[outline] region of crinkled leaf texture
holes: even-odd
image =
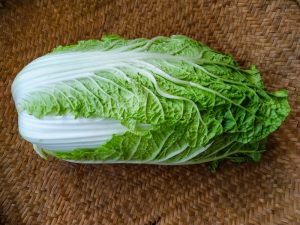
[[[41,119],[47,116],[62,116],[68,114],[73,116],[75,120],[81,118],[98,118],[119,121],[127,130],[113,135],[103,143],[96,147],[82,147],[64,151],[57,149],[42,149],[42,153],[75,162],[104,162],[115,163],[120,162],[135,163],[188,164],[212,162],[210,168],[214,171],[219,162],[227,159],[239,163],[249,160],[259,161],[268,135],[279,127],[290,111],[285,90],[270,93],[266,92],[258,70],[253,66],[246,70],[242,69],[230,55],[221,54],[198,42],[187,37],[179,35],[168,37],[156,37],[152,39],[139,39],[127,40],[115,35],[104,37],[100,40],[81,41],[74,45],[57,47],[50,53],[34,61],[22,70],[13,83],[13,94],[19,113],[25,113]]]

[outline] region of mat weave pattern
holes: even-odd
[[[152,225],[194,224],[217,225],[300,225],[300,6],[299,1],[277,0],[272,1],[244,0],[222,0],[200,1],[180,0],[176,1],[128,0],[77,1],[57,0],[44,1],[25,0],[8,1],[0,0],[0,224],[26,224],[30,225],[41,224],[57,225],[78,224],[123,224]],[[76,165],[53,159],[45,161],[35,154],[30,144],[21,139],[18,133],[16,112],[10,91],[12,82],[17,73],[30,61],[46,53],[58,44],[70,44],[82,39],[100,38],[104,34],[116,33],[128,38],[149,37],[160,35],[184,34],[207,44],[214,49],[231,54],[245,67],[255,63],[262,73],[267,89],[272,90],[286,87],[289,91],[289,101],[292,107],[292,112],[279,130],[270,137],[268,149],[259,165],[249,163],[238,166],[230,163],[222,164],[216,174],[210,173],[206,165],[178,166],[114,165]]]

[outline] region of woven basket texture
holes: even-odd
[[[300,5],[298,1],[219,0],[205,1],[180,0],[176,1],[153,0],[112,0],[92,1],[45,0],[41,1],[27,0],[6,1],[0,0],[0,224],[56,225],[79,224],[89,224],[186,225],[201,224],[210,225],[300,225]],[[104,34],[116,33],[127,38],[150,37],[161,35],[183,34],[200,41],[219,51],[232,54],[243,67],[256,64],[261,72],[268,90],[287,88],[289,92],[289,101],[292,107],[292,112],[281,128],[270,137],[267,149],[260,163],[256,164],[248,163],[240,165],[229,163],[223,163],[216,173],[210,173],[206,165],[177,166],[123,165],[86,165],[72,164],[54,159],[42,160],[33,150],[31,144],[23,140],[18,133],[17,115],[11,93],[11,84],[17,73],[32,60],[48,52],[57,45],[74,43],[79,40],[100,38]]]

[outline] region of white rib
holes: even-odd
[[[173,151],[161,159],[153,161],[156,163],[164,162],[165,161],[181,153],[189,147],[189,146],[187,143],[185,144],[180,148],[174,151]]]
[[[193,158],[197,156],[207,150],[213,143],[212,141],[211,143],[207,144],[207,145],[196,150],[193,154],[189,155],[183,159],[178,161],[178,163],[184,163]]]
[[[43,148],[48,150],[67,151],[77,148],[93,148],[98,147],[111,139],[113,134],[121,134],[128,130],[118,121],[106,119],[86,118],[75,118],[71,115],[57,116],[47,116],[39,119],[24,112],[19,114],[19,131],[23,138],[32,143],[38,148]]]

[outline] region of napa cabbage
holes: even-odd
[[[125,39],[115,35],[110,35],[98,40],[85,40],[73,45],[57,47],[51,52],[31,62],[19,73],[12,85],[13,96],[19,115],[19,129],[22,136],[33,144],[36,151],[43,157],[50,155],[67,161],[89,163],[116,163],[187,164],[211,162],[211,168],[215,169],[219,162],[226,159],[236,162],[259,161],[261,154],[265,149],[266,138],[279,127],[290,111],[286,90],[271,92],[266,91],[259,72],[255,66],[245,69],[241,68],[231,55],[222,54],[197,41],[181,35],[166,37],[161,36],[150,39],[141,38],[135,39]]]

